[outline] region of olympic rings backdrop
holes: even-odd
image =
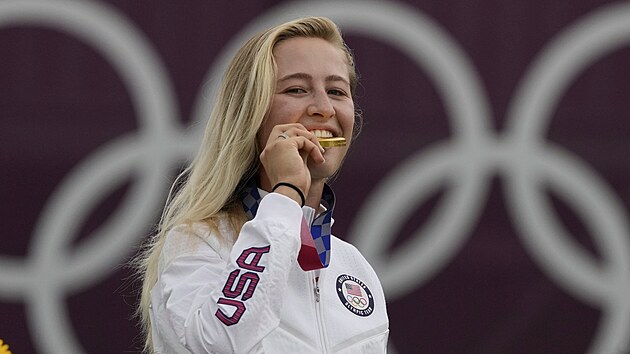
[[[334,233],[356,245],[374,265],[386,290],[391,324],[390,347],[392,353],[629,353],[630,341],[630,2],[593,0],[291,1],[156,1],[0,0],[0,216],[0,337],[16,353],[138,353],[141,346],[133,313],[138,285],[125,265],[156,222],[172,177],[195,151],[222,71],[234,51],[255,31],[300,15],[328,15],[340,25],[356,55],[362,81],[357,102],[366,117],[363,131],[333,185],[339,197]]]

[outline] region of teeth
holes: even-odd
[[[314,131],[310,131],[318,138],[328,138],[333,137],[333,136],[332,132],[325,130],[312,130]]]

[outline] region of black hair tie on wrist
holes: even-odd
[[[296,186],[292,184],[285,182],[279,182],[272,188],[272,192],[274,192],[277,188],[281,186],[285,186],[290,188],[294,190],[299,194],[301,201],[301,206],[302,208],[305,204],[305,197],[302,191]]]

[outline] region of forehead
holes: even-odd
[[[279,78],[288,75],[295,73],[302,72],[310,74],[314,76],[321,75],[327,76],[332,74],[341,76],[347,79],[349,76],[349,70],[348,65],[345,60],[344,54],[341,49],[325,40],[320,38],[297,37],[284,40],[276,44],[273,52],[276,63]]]

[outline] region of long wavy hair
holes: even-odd
[[[158,263],[168,231],[181,224],[203,223],[216,230],[217,217],[226,216],[237,233],[245,220],[239,196],[247,182],[258,174],[260,149],[256,137],[272,103],[276,82],[276,64],[273,54],[273,49],[277,43],[288,38],[301,37],[321,38],[338,47],[345,56],[348,67],[351,89],[353,96],[358,82],[353,56],[345,43],[337,26],[331,20],[321,17],[307,17],[284,23],[254,36],[238,51],[226,70],[218,96],[207,124],[201,146],[196,156],[190,164],[175,180],[154,236],[149,239],[133,263],[142,282],[141,298],[137,310],[145,339],[145,352],[153,353],[150,317],[151,291],[158,278]]]

